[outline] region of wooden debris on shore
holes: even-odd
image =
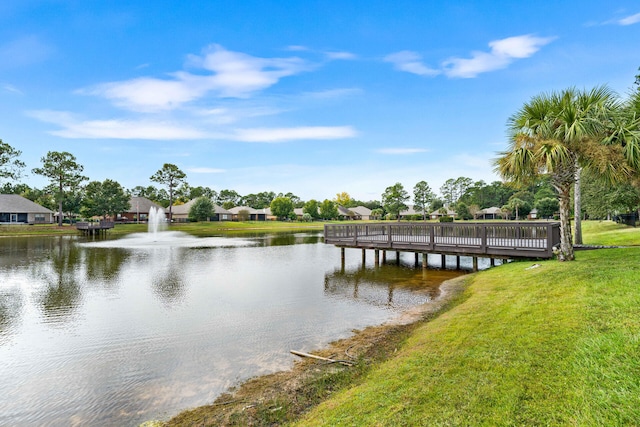
[[[311,354],[298,351],[294,350],[290,350],[291,353],[297,356],[311,358],[328,362],[329,363],[339,363],[346,366],[353,366],[354,363],[350,361],[346,360],[338,360],[324,357]]]

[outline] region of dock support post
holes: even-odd
[[[385,250],[383,250],[383,254],[382,261],[384,263],[386,263],[387,259],[386,260],[387,251]]]
[[[375,249],[374,252],[374,260],[375,266],[379,266],[380,260],[379,251],[380,253],[379,249]]]
[[[366,263],[366,249],[362,249],[362,264],[365,265]]]
[[[445,254],[441,254],[441,268],[444,269],[446,268],[446,256]]]
[[[396,251],[396,265],[399,265],[400,263],[400,251]]]
[[[343,248],[345,247],[341,248],[341,262],[344,266],[345,260],[345,248]]]
[[[495,266],[495,260],[494,258],[490,258],[490,266],[493,267]]]
[[[478,257],[473,256],[473,271],[476,272],[478,271]]]
[[[428,267],[428,255],[427,253],[423,253],[422,256],[422,267],[423,269],[427,269]]]
[[[419,264],[419,253],[417,252],[414,253],[415,258],[415,262],[414,263],[416,268]]]
[[[456,269],[459,270],[460,270],[460,256],[458,256],[460,255],[456,256]]]

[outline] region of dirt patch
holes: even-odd
[[[452,304],[466,287],[468,276],[462,276],[443,283],[440,287],[441,293],[436,300],[410,310],[388,323],[354,332],[353,336],[333,342],[326,348],[311,352],[316,355],[334,359],[351,361],[353,366],[347,367],[340,364],[310,359],[300,359],[290,370],[253,378],[217,398],[212,404],[185,411],[165,423],[154,424],[168,426],[272,426],[294,421],[311,408],[329,397],[338,390],[358,383],[368,371],[385,360],[391,358],[414,329],[424,322],[428,321]]]

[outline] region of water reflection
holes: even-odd
[[[427,301],[437,298],[440,293],[439,285],[444,281],[454,278],[464,273],[457,271],[415,268],[405,264],[397,265],[393,262],[372,268],[362,265],[355,268],[346,269],[344,265],[325,275],[324,284],[324,291],[328,296],[359,300],[377,306],[384,305],[394,307],[405,307]],[[395,292],[400,289],[406,292]]]
[[[339,248],[322,244],[322,233],[302,234],[271,233],[238,239],[177,237],[174,241],[143,244],[137,238],[89,242],[74,238],[0,239],[0,421],[0,425],[135,425],[149,419],[165,418],[185,408],[205,404],[237,382],[250,377],[287,368],[294,361],[288,349],[314,350],[333,340],[350,335],[352,330],[379,324],[438,296],[437,283],[457,272],[416,269],[405,263],[374,266],[372,260],[363,267],[359,256],[342,265]]]
[[[46,283],[39,296],[42,312],[47,319],[54,323],[60,323],[69,319],[76,309],[82,298],[82,289],[78,282],[77,271],[81,261],[81,253],[77,245],[64,244],[66,239],[59,237],[53,250],[49,251],[49,262],[32,265],[34,277]]]
[[[322,232],[316,231],[315,232],[301,233],[279,232],[281,233],[249,233],[245,232],[241,233],[232,233],[231,236],[236,237],[249,238],[255,241],[258,246],[266,247],[269,246],[283,246],[299,244],[314,244],[322,242],[324,238]]]
[[[188,262],[188,253],[184,250],[177,249],[168,251],[156,251],[150,258],[152,263],[154,263],[153,274],[151,281],[151,286],[154,293],[163,303],[166,307],[170,307],[178,303],[183,300],[186,290],[186,285],[184,280],[185,274],[183,268]],[[156,252],[162,252],[160,255]]]
[[[84,252],[86,269],[86,279],[91,282],[98,283],[103,283],[110,288],[118,283],[117,278],[122,267],[131,253],[123,249],[114,248],[113,250],[107,251],[103,251],[95,249],[89,249]]]
[[[17,328],[20,320],[21,313],[23,308],[24,300],[21,290],[15,287],[5,289],[0,289],[0,344],[1,346],[10,335],[13,329]]]

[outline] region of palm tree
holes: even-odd
[[[560,260],[574,260],[574,253],[569,220],[570,202],[570,192],[579,168],[589,169],[604,179],[613,182],[626,179],[636,170],[640,170],[640,135],[638,118],[629,107],[619,101],[617,95],[604,85],[588,91],[579,91],[574,88],[535,96],[508,120],[510,139],[510,146],[494,163],[496,170],[506,179],[526,184],[543,174],[548,174],[557,193],[559,202],[561,242],[558,256]]]

